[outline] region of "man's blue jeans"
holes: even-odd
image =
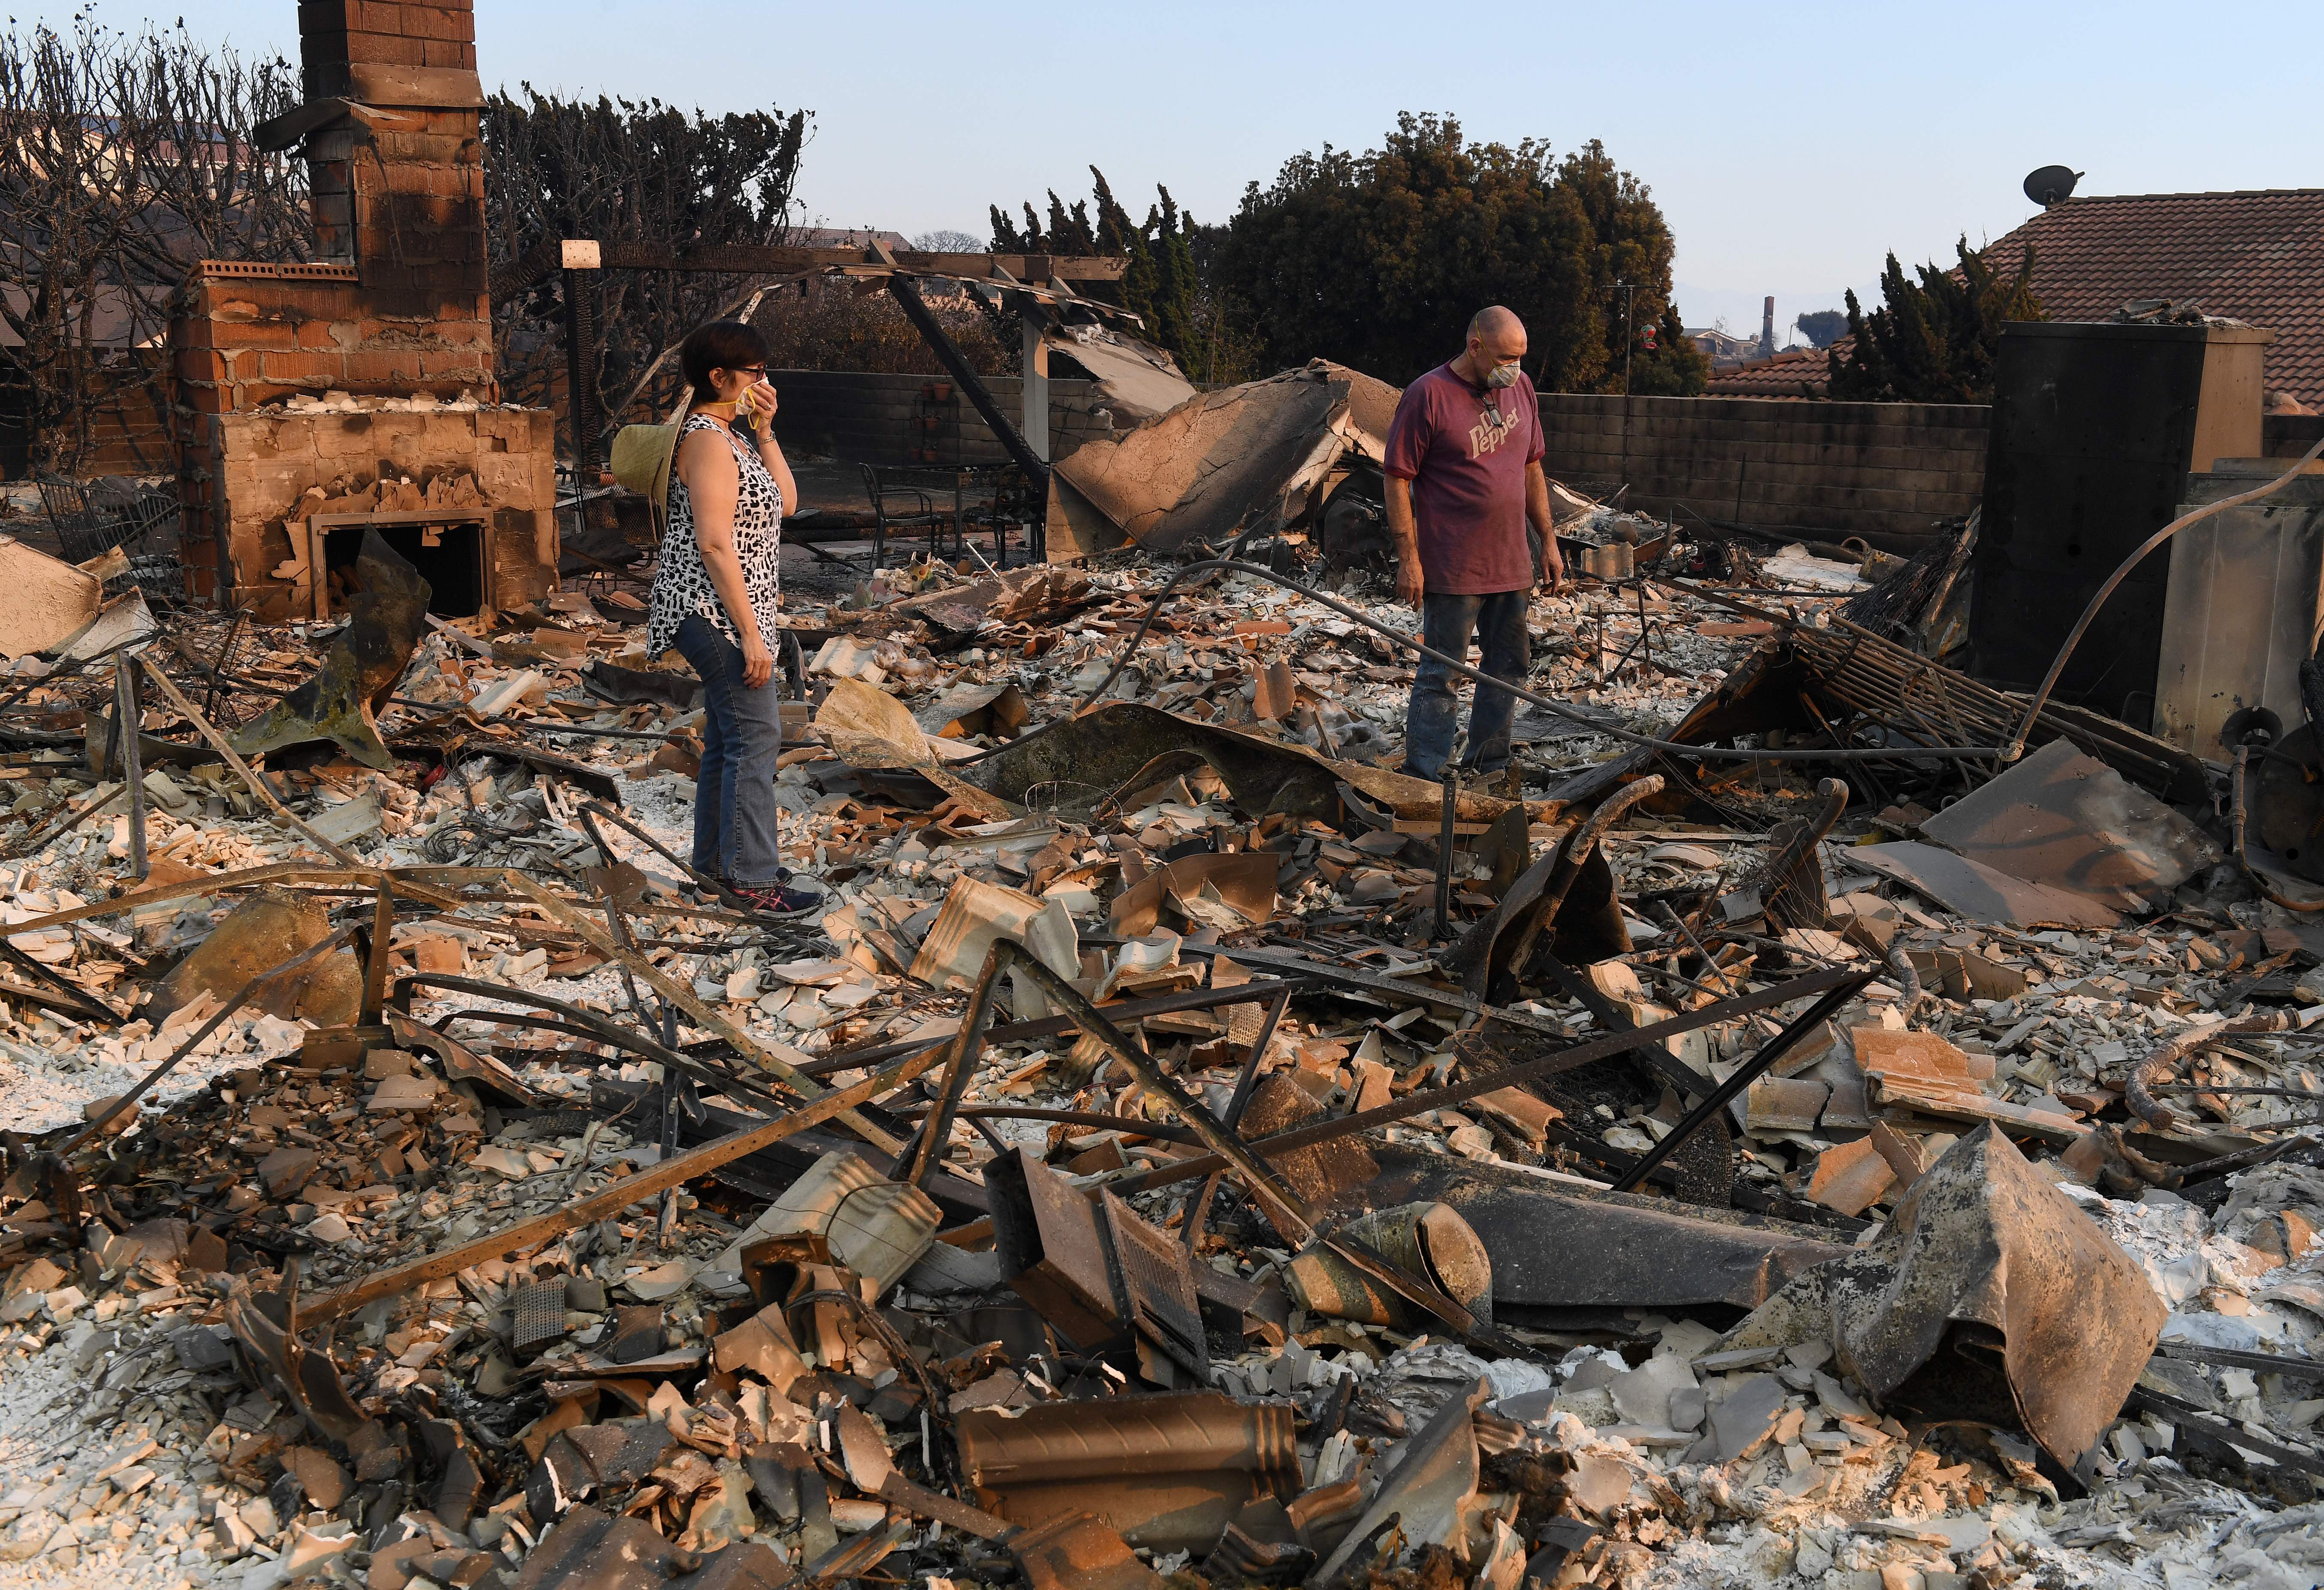
[[[779,699],[774,677],[756,689],[744,684],[744,655],[717,627],[698,614],[687,616],[678,630],[675,645],[704,683],[703,750],[697,777],[691,865],[698,871],[725,879],[737,888],[766,888],[781,881],[774,782],[781,743]]]
[[[1423,644],[1464,662],[1472,634],[1482,649],[1481,671],[1494,678],[1522,684],[1529,671],[1529,649],[1526,621],[1530,592],[1521,590],[1485,594],[1426,593],[1424,602]],[[1408,708],[1404,772],[1417,778],[1438,780],[1451,754],[1458,728],[1457,676],[1442,664],[1423,657],[1417,665]],[[1462,769],[1490,774],[1505,768],[1509,761],[1517,697],[1495,685],[1478,685]]]

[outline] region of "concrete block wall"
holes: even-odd
[[[222,414],[210,418],[211,457],[222,494],[234,506],[224,554],[228,605],[247,605],[255,616],[277,620],[293,616],[294,587],[272,576],[273,569],[293,555],[288,516],[310,486],[335,494],[355,491],[382,478],[408,479],[423,488],[439,475],[474,474],[486,505],[493,550],[491,591],[493,604],[506,610],[535,600],[550,591],[558,553],[553,447],[555,417],[548,410],[494,406],[470,411],[383,411],[293,415],[278,410]]]
[[[1981,500],[1989,411],[1985,406],[1838,402],[1719,398],[1684,399],[1545,393],[1541,398],[1547,473],[1594,492],[1628,481],[1627,503],[1663,516],[1735,523],[1834,541],[1852,535],[1900,549],[1925,538],[1936,519],[1967,514]]]
[[[939,464],[997,465],[1010,462],[1001,442],[954,384],[944,377],[853,372],[780,371],[769,372],[779,396],[776,431],[787,450],[881,465],[922,464],[916,452],[933,448]],[[1049,383],[1053,455],[1061,456],[1093,436],[1107,434],[1106,418],[1095,410],[1094,382],[1055,378]],[[993,375],[984,381],[1005,413],[1014,419],[1022,410],[1022,378]],[[949,387],[948,400],[932,403],[925,395]]]

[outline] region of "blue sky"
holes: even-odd
[[[1133,206],[1162,181],[1199,219],[1219,219],[1290,154],[1324,143],[1368,149],[1403,109],[1455,114],[1473,138],[1544,138],[1562,151],[1595,136],[1650,188],[1674,228],[1680,303],[1689,323],[1757,326],[1760,295],[1776,294],[1778,324],[1877,282],[1883,255],[1950,259],[1953,238],[1999,236],[2032,212],[2019,182],[2034,167],[2061,161],[2084,172],[2085,194],[2324,186],[2324,156],[2305,127],[2324,48],[2324,4],[2052,3],[1657,4],[1646,0],[1500,6],[1173,3],[1144,5],[702,5],[691,0],[478,0],[478,49],[485,84],[652,97],[712,110],[806,106],[816,117],[799,191],[811,217],[831,225],[985,232],[987,203],[1086,193],[1093,161]],[[209,0],[184,16],[198,36],[297,53],[294,0]],[[99,0],[101,19],[134,26],[135,9]],[[69,6],[16,5],[17,18],[69,16]]]

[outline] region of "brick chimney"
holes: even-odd
[[[356,265],[364,287],[382,313],[448,313],[463,318],[487,315],[484,179],[478,115],[483,100],[475,52],[472,0],[301,0],[299,6],[304,88],[310,106],[330,99],[349,102],[350,114],[309,135],[306,147],[322,258]]]
[[[1773,358],[1776,351],[1775,336],[1775,297],[1769,294],[1764,299],[1762,332],[1760,340],[1759,354],[1761,358]]]
[[[305,104],[254,131],[263,149],[304,148],[322,259],[311,263],[201,260],[178,297],[170,337],[178,378],[184,557],[192,591],[273,619],[330,611],[332,583],[360,544],[362,528],[321,520],[350,513],[383,515],[382,533],[422,569],[447,614],[520,605],[554,588],[558,556],[552,415],[498,403],[491,333],[480,118],[483,98],[474,51],[472,0],[299,0]]]

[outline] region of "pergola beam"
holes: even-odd
[[[782,276],[868,264],[865,251],[859,247],[724,246],[686,252],[651,244],[597,242],[594,245],[602,268]],[[894,268],[908,273],[993,280],[995,265],[1018,282],[1036,285],[1056,281],[1113,281],[1126,274],[1127,261],[1119,257],[1088,257],[1014,253],[964,253],[905,250],[893,252]],[[530,289],[562,268],[575,244],[588,240],[551,240],[494,272],[490,284],[491,296],[500,299]]]

